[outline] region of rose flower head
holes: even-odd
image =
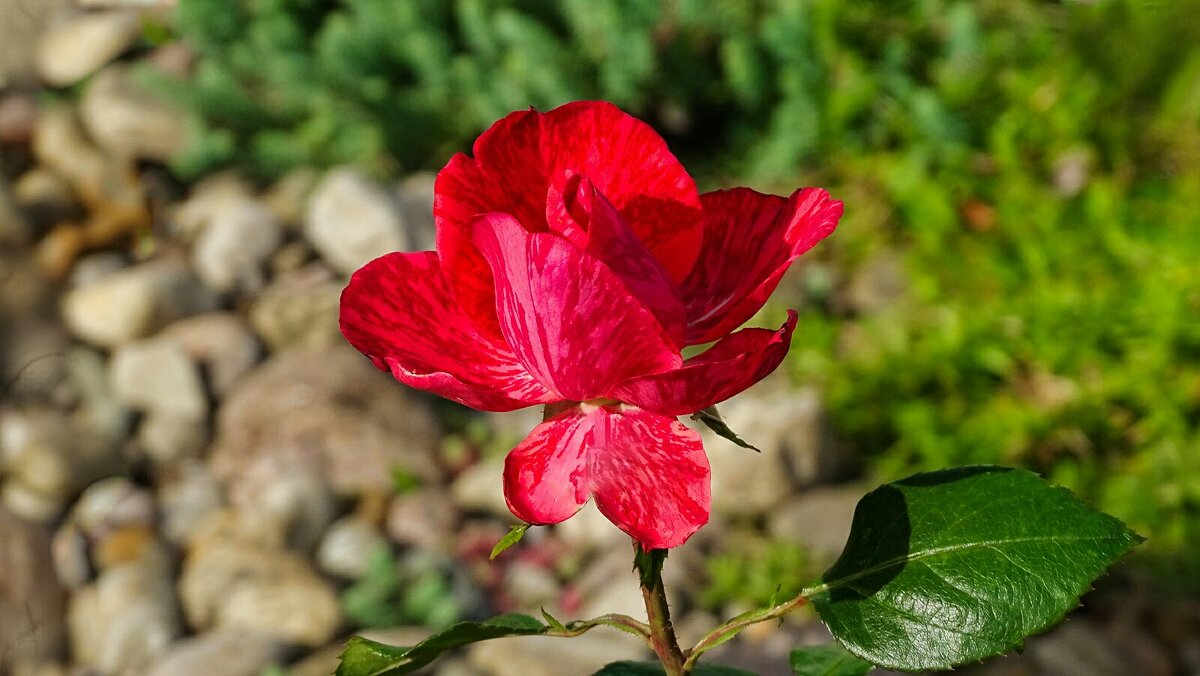
[[[507,455],[503,479],[506,501],[516,517],[533,524],[561,523],[593,498],[604,515],[648,550],[678,547],[708,520],[711,500],[708,462],[698,433],[676,420],[736,395],[775,370],[788,351],[797,316],[793,310],[779,329],[737,328],[759,310],[792,261],[834,230],[844,207],[821,188],[803,188],[785,198],[741,188],[699,194],[692,179],[653,129],[606,102],[573,102],[547,112],[517,111],[498,121],[475,141],[473,155],[455,154],[435,182],[436,251],[388,254],[370,262],[355,273],[341,297],[340,326],[349,342],[401,382],[480,410],[505,411],[545,404],[547,418]],[[685,361],[681,348],[714,341],[709,349]]]

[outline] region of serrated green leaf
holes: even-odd
[[[456,624],[411,647],[400,647],[390,646],[360,637],[350,638],[341,656],[336,676],[398,676],[410,673],[430,663],[446,650],[475,642],[497,638],[543,634],[551,629],[532,617],[516,614],[508,614],[492,618],[482,623],[466,622]]]
[[[665,671],[662,665],[657,662],[620,661],[608,664],[599,671],[595,672],[594,676],[665,676]],[[757,676],[752,672],[716,664],[705,663],[697,665],[690,673],[694,676]]]
[[[837,642],[829,644],[797,648],[791,652],[791,665],[795,676],[865,676],[873,668],[872,664],[850,653]]]
[[[709,407],[699,411],[692,415],[692,418],[704,424],[715,433],[741,447],[761,453],[761,450],[741,438],[731,429],[720,415],[715,407]]]
[[[1048,629],[1078,604],[1079,597],[1101,573],[1142,539],[1117,519],[1087,507],[1065,489],[1050,484],[1031,472],[991,466],[974,466],[921,474],[877,488],[859,502],[846,548],[816,588],[804,592],[833,634],[851,652],[881,667],[911,671],[946,668],[1000,654],[1021,646],[1026,636]]]
[[[530,524],[517,524],[510,527],[509,532],[496,543],[489,556],[489,560],[495,559],[500,554],[520,541],[530,527]]]

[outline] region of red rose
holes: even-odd
[[[374,260],[355,273],[341,298],[341,331],[353,345],[402,382],[480,410],[504,411],[545,403],[549,417],[507,456],[503,488],[514,515],[533,524],[557,523],[571,516],[591,497],[610,520],[649,550],[683,544],[709,518],[709,465],[697,433],[675,420],[735,395],[773,371],[786,355],[796,320],[794,311],[779,330],[751,328],[733,332],[762,306],[791,262],[834,230],[843,206],[819,188],[800,189],[786,198],[738,188],[699,195],[692,180],[651,127],[602,102],[574,102],[542,114],[534,110],[512,113],[480,135],[472,158],[458,153],[439,174],[435,185],[436,252],[393,253]],[[680,348],[716,340],[715,346],[685,361]]]

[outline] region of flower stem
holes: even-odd
[[[662,564],[666,557],[667,550],[642,551],[640,544],[635,543],[635,568],[639,574],[642,595],[645,603],[650,633],[650,643],[663,665],[666,676],[683,676],[691,672],[691,666],[679,646],[671,620],[661,573]]]

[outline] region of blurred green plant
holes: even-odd
[[[768,607],[797,595],[805,584],[821,571],[820,566],[829,562],[814,562],[806,549],[795,543],[735,536],[736,542],[706,557],[705,562],[708,577],[706,586],[698,599],[699,604],[711,610],[721,611],[727,603],[733,602],[752,607]]]
[[[389,627],[411,624],[443,629],[459,620],[462,612],[446,573],[431,558],[415,556],[399,562],[387,547],[381,547],[372,552],[366,574],[343,592],[341,602],[347,617],[359,627]]]

